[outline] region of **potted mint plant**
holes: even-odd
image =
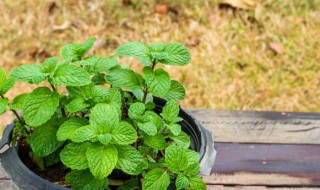
[[[169,74],[163,69],[157,66],[161,64],[181,66],[189,63],[191,59],[188,49],[180,43],[172,43],[168,44],[156,43],[149,45],[139,42],[130,42],[119,47],[111,57],[85,56],[95,41],[95,37],[87,40],[82,44],[70,44],[63,46],[60,52],[60,60],[57,56],[49,58],[41,64],[30,64],[17,67],[12,70],[8,77],[2,68],[0,71],[0,115],[10,109],[17,117],[13,124],[7,126],[0,144],[1,149],[6,143],[11,147],[1,154],[1,163],[12,179],[22,189],[74,189],[78,190],[129,189],[161,190],[170,189],[205,189],[206,185],[198,174],[209,174],[213,165],[215,153],[211,136],[199,123],[179,107],[177,102],[185,98],[185,89],[179,82],[170,79]],[[11,103],[5,95],[14,84],[16,80],[38,85],[31,93],[18,95]],[[142,75],[118,63],[117,56],[125,56],[136,57],[144,64]],[[23,115],[18,115],[20,109]]]

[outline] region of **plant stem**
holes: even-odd
[[[144,93],[143,100],[142,98],[142,102],[144,105],[147,97],[148,92],[148,88],[145,88]],[[153,61],[152,67],[152,71],[154,71],[154,69],[157,63],[155,62],[157,61]]]
[[[50,83],[50,85],[53,91],[57,91],[56,90],[53,84]]]
[[[10,108],[10,111],[12,111],[19,121],[22,126],[24,125],[24,122],[16,111],[17,110],[14,110]],[[2,94],[1,97],[3,100],[5,98]]]
[[[143,157],[146,157],[152,150],[152,148],[150,148],[144,153]]]

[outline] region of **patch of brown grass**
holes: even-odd
[[[185,67],[164,67],[171,73],[172,77],[183,83],[187,91],[187,98],[181,103],[183,107],[221,109],[268,110],[303,111],[320,111],[320,105],[319,97],[320,61],[319,43],[320,35],[320,3],[316,1],[281,1],[273,0],[261,1],[253,11],[245,11],[226,6],[220,6],[217,1],[203,0],[191,3],[181,0],[174,3],[163,1],[168,8],[168,12],[157,13],[155,9],[156,1],[136,0],[123,2],[114,0],[104,1],[42,1],[38,0],[22,1],[14,1],[4,0],[0,5],[0,65],[7,71],[18,65],[43,61],[46,57],[58,55],[59,49],[63,44],[75,42],[82,42],[87,38],[95,36],[100,42],[95,54],[111,56],[115,48],[123,43],[131,41],[143,41],[147,43],[179,41],[187,45],[190,49],[192,56],[192,61],[190,65]],[[34,87],[19,82],[6,96],[11,97],[21,92],[30,92]],[[136,68],[138,64],[135,59],[124,59],[126,63]],[[282,48],[282,52],[277,52],[269,43],[273,43]]]

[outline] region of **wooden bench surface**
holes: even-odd
[[[195,110],[187,110],[208,129],[213,133],[217,155],[212,175],[203,177],[207,184],[208,189],[246,189],[259,190],[272,188],[273,189],[320,189],[320,114],[316,113],[265,112],[251,111],[235,111]],[[16,189],[1,167],[0,170],[0,190],[6,190]]]

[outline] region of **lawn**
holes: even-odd
[[[320,39],[320,1],[316,0],[261,0],[252,10],[245,10],[222,4],[215,0],[209,0],[189,1],[185,0],[167,1],[128,0],[90,1],[68,1],[64,0],[48,1],[36,0],[22,1],[2,0],[0,4],[0,67],[4,67],[8,71],[18,65],[30,63],[39,63],[49,56],[59,55],[59,49],[64,43],[82,42],[87,38],[96,36],[98,40],[94,51],[98,55],[110,56],[120,44],[131,41],[142,41],[147,43],[162,42],[168,43],[175,41],[183,43],[189,47],[192,55],[191,64],[185,67],[166,68],[175,79],[183,83],[187,91],[187,98],[180,104],[185,108],[199,108],[241,110],[303,111],[314,112],[320,111]],[[8,98],[23,92],[30,92],[34,86],[21,83],[17,83],[14,89],[7,94]],[[136,59],[122,59],[121,61],[135,67],[140,67]],[[2,118],[10,118],[9,113]]]

